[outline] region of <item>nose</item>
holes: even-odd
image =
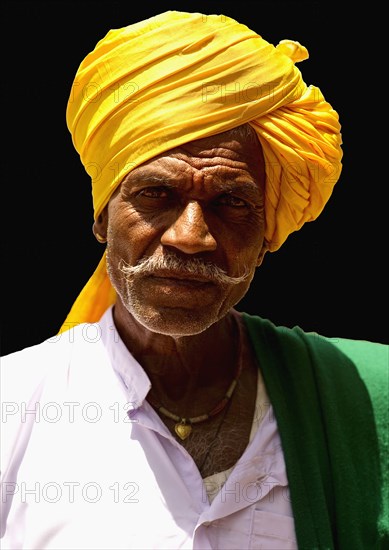
[[[205,219],[203,209],[199,202],[195,201],[191,201],[185,207],[176,220],[166,229],[161,238],[161,245],[173,247],[187,254],[194,254],[202,252],[207,252],[214,251],[217,246],[216,240],[211,233]]]

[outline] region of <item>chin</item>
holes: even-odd
[[[217,315],[210,312],[188,310],[184,308],[161,308],[157,311],[135,311],[131,307],[130,313],[138,322],[147,329],[153,332],[174,337],[193,336],[201,333],[218,321],[224,316]]]

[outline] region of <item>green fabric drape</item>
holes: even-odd
[[[386,500],[388,484],[387,450],[388,438],[388,345],[342,339],[329,339],[313,333],[307,333],[299,328],[277,327],[266,319],[244,313],[244,318],[261,370],[278,425],[285,458],[297,539],[300,549],[369,550],[381,550],[389,548],[387,505]]]

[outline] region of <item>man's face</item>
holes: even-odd
[[[151,331],[174,336],[191,335],[201,332],[223,317],[247,292],[258,262],[262,258],[265,228],[263,203],[264,163],[260,144],[256,141],[226,133],[198,140],[173,149],[145,163],[128,174],[110,201],[104,215],[108,220],[107,266],[111,281],[123,305],[140,323]],[[222,270],[228,277],[218,276]]]

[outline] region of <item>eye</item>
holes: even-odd
[[[226,194],[221,196],[217,199],[217,204],[219,205],[231,207],[236,208],[243,208],[248,206],[248,203],[244,200],[239,197],[230,194]]]
[[[141,190],[138,194],[139,197],[149,198],[150,199],[167,199],[169,196],[169,192],[168,188],[164,187],[160,186],[162,187],[148,187]]]

